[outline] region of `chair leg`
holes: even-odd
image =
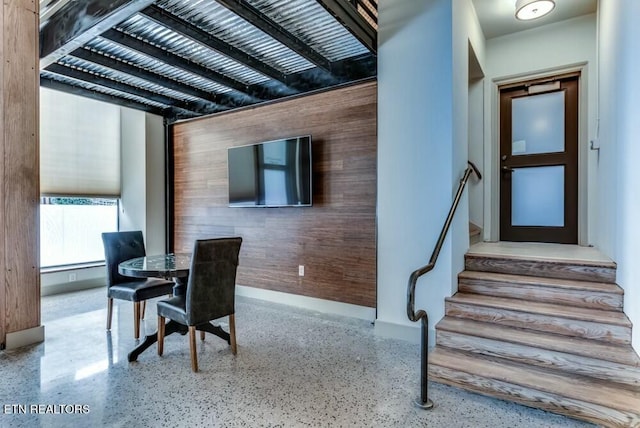
[[[200,338],[203,342],[205,339],[205,331],[201,330],[200,331]]]
[[[141,306],[140,302],[134,302],[134,337],[135,339],[139,339],[140,329],[140,314]]]
[[[163,354],[164,337],[165,333],[165,318],[161,316],[158,316],[158,330],[157,351],[159,356],[162,356]]]
[[[229,329],[231,350],[233,355],[237,355],[237,347],[235,329],[235,314],[230,314],[229,317]]]
[[[107,329],[108,331],[111,330],[112,315],[113,305],[113,298],[108,298],[107,313]]]
[[[144,300],[140,303],[142,303],[141,315],[140,318],[143,319],[145,318],[146,300]]]
[[[197,372],[198,370],[196,342],[196,326],[189,326],[190,351],[192,368],[193,372]]]

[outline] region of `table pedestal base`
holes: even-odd
[[[158,341],[158,332],[146,336],[145,339],[128,354],[128,361],[131,362],[136,361],[138,356],[144,351]],[[208,323],[203,323],[196,326],[197,330],[211,333],[219,337],[224,340],[230,345],[230,335],[220,327],[207,322]],[[184,336],[188,331],[188,327],[172,320],[169,320],[165,326],[165,337],[174,333],[178,333]]]

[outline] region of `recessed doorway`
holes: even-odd
[[[499,199],[499,240],[504,241],[518,241],[578,244],[578,102],[579,72],[566,75],[499,86],[499,110],[500,144],[498,164]]]

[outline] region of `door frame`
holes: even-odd
[[[589,244],[588,181],[588,163],[589,156],[588,133],[589,122],[588,111],[588,63],[584,62],[535,72],[492,79],[490,83],[491,94],[486,101],[484,109],[492,113],[485,120],[485,156],[484,160],[485,172],[483,179],[485,183],[485,219],[490,219],[485,225],[484,239],[495,242],[499,241],[500,225],[500,183],[499,179],[500,127],[499,115],[500,99],[499,87],[525,81],[550,78],[554,76],[578,72],[580,73],[578,84],[579,97],[578,103],[578,245],[585,246]]]

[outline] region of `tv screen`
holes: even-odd
[[[237,147],[228,148],[228,165],[229,207],[265,207],[308,206],[312,205],[312,171],[311,136],[297,137]]]

